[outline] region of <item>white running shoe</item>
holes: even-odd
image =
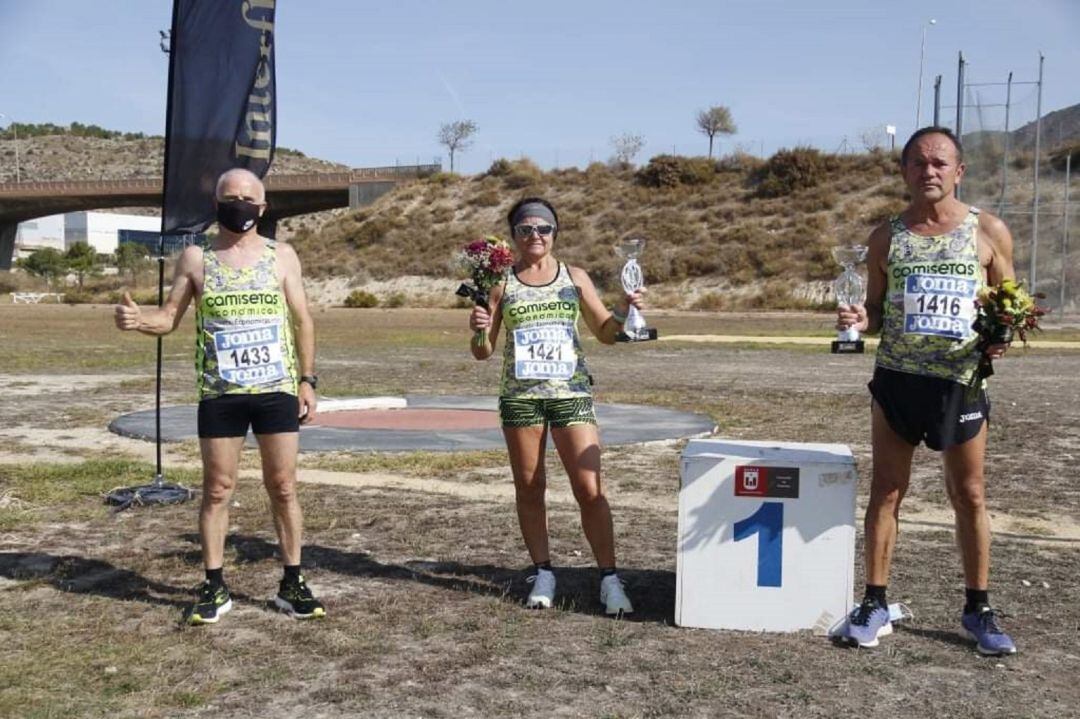
[[[623,582],[616,574],[605,576],[601,581],[600,594],[600,600],[605,606],[606,614],[615,616],[632,613],[633,609],[632,605],[624,590]]]
[[[542,609],[551,608],[555,594],[556,582],[553,572],[542,568],[538,568],[535,575],[528,577],[525,581],[534,584],[525,605],[528,609]]]

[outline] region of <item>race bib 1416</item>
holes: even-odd
[[[975,279],[945,275],[923,274],[910,274],[904,280],[904,334],[930,335],[959,340],[967,339],[971,335],[976,310],[975,301],[979,282]]]

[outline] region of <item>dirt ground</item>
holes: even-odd
[[[0,544],[0,717],[234,717],[431,717],[886,716],[1074,717],[1080,704],[1080,602],[1080,488],[1074,479],[1080,450],[1080,349],[1013,349],[991,381],[992,417],[986,477],[994,532],[992,594],[1021,650],[1014,658],[983,658],[958,631],[963,584],[937,457],[920,448],[902,520],[889,597],[910,604],[916,616],[874,650],[843,649],[812,633],[766,634],[686,629],[674,625],[679,443],[609,448],[604,453],[605,480],[615,516],[620,569],[638,611],[620,622],[605,617],[597,600],[597,577],[562,470],[549,460],[549,515],[560,602],[552,612],[525,611],[527,557],[519,536],[508,469],[501,454],[302,456],[301,497],[306,513],[304,572],[327,606],[327,619],[297,623],[267,608],[279,575],[275,537],[251,452],[232,512],[225,572],[238,607],[216,627],[182,628],[176,620],[202,575],[194,503],[110,514],[99,492],[152,478],[153,445],[110,435],[104,427],[117,413],[153,407],[153,340],[111,330],[110,308],[0,306]],[[586,345],[600,401],[652,404],[710,413],[722,437],[850,444],[860,472],[860,514],[869,477],[868,394],[873,355],[835,357],[819,346],[660,342],[637,346]],[[320,391],[327,396],[493,393],[499,366],[469,359],[463,310],[327,310],[318,312]],[[649,314],[664,334],[829,335],[827,315]],[[193,401],[190,325],[164,341],[166,404]],[[166,447],[167,477],[197,484],[197,446],[183,443]],[[1077,339],[1075,330],[1044,333],[1047,339]]]

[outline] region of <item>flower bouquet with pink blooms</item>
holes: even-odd
[[[471,275],[473,285],[462,283],[455,293],[459,296],[470,298],[477,305],[491,311],[488,302],[491,289],[502,282],[514,261],[513,253],[506,241],[495,235],[490,235],[469,243],[456,254],[457,264]],[[478,330],[474,338],[475,343],[482,344],[487,330]]]

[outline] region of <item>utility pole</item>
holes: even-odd
[[[921,100],[925,52],[926,31],[928,26],[932,26],[936,24],[936,19],[931,18],[927,23],[922,24],[921,35],[920,57],[917,96],[917,110],[915,128],[917,131],[921,126]]]

